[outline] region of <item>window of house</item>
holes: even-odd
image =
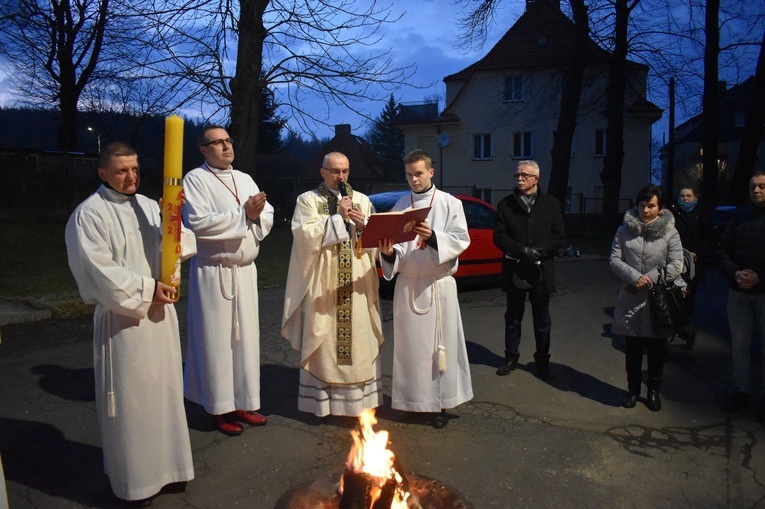
[[[504,76],[504,102],[519,102],[523,100],[522,76]]]
[[[745,121],[745,112],[743,111],[737,111],[735,112],[734,113],[734,127],[744,127]]]
[[[515,132],[513,135],[513,158],[531,158],[533,153],[532,134],[531,132]]]
[[[594,155],[597,157],[602,157],[606,156],[606,129],[595,129],[595,150]]]
[[[492,148],[492,138],[490,133],[482,133],[473,135],[473,160],[487,160],[492,159],[493,155]]]

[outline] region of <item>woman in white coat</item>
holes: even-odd
[[[610,268],[621,280],[615,303],[613,333],[625,335],[626,343],[625,353],[628,389],[628,394],[623,404],[627,409],[635,407],[641,391],[641,375],[643,351],[647,353],[648,362],[647,395],[646,405],[652,412],[662,409],[659,394],[666,349],[666,338],[658,338],[652,327],[648,298],[650,287],[658,282],[660,268],[666,271],[667,281],[673,281],[680,276],[683,265],[683,252],[679,235],[674,226],[675,221],[671,212],[665,208],[664,193],[660,187],[650,184],[639,191],[636,198],[637,206],[626,212],[623,223],[617,231],[612,243],[610,257]]]

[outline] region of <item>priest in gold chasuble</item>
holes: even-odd
[[[349,163],[346,156],[337,151],[325,155],[320,172],[324,180],[316,189],[302,194],[298,197],[291,224],[293,239],[286,290],[281,333],[300,354],[300,383],[297,409],[320,416],[333,415],[358,416],[362,410],[379,406],[383,400],[379,352],[383,341],[379,299],[379,284],[375,267],[376,249],[362,249],[357,240],[373,208],[367,196],[354,190],[348,185]]]

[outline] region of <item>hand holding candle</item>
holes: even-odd
[[[175,295],[167,295],[176,301],[180,295],[181,218],[183,197],[182,188],[183,121],[181,117],[174,115],[166,118],[165,133],[164,172],[162,214],[162,260],[161,281],[175,288]]]

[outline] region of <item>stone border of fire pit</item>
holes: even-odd
[[[410,492],[418,503],[408,503],[409,509],[416,509],[420,507],[424,509],[474,509],[461,493],[454,488],[440,481],[416,474],[411,473],[406,475],[409,485]],[[309,481],[289,489],[277,502],[273,509],[338,509],[340,500],[338,492],[338,482],[332,482],[327,479],[319,479],[317,480]]]

